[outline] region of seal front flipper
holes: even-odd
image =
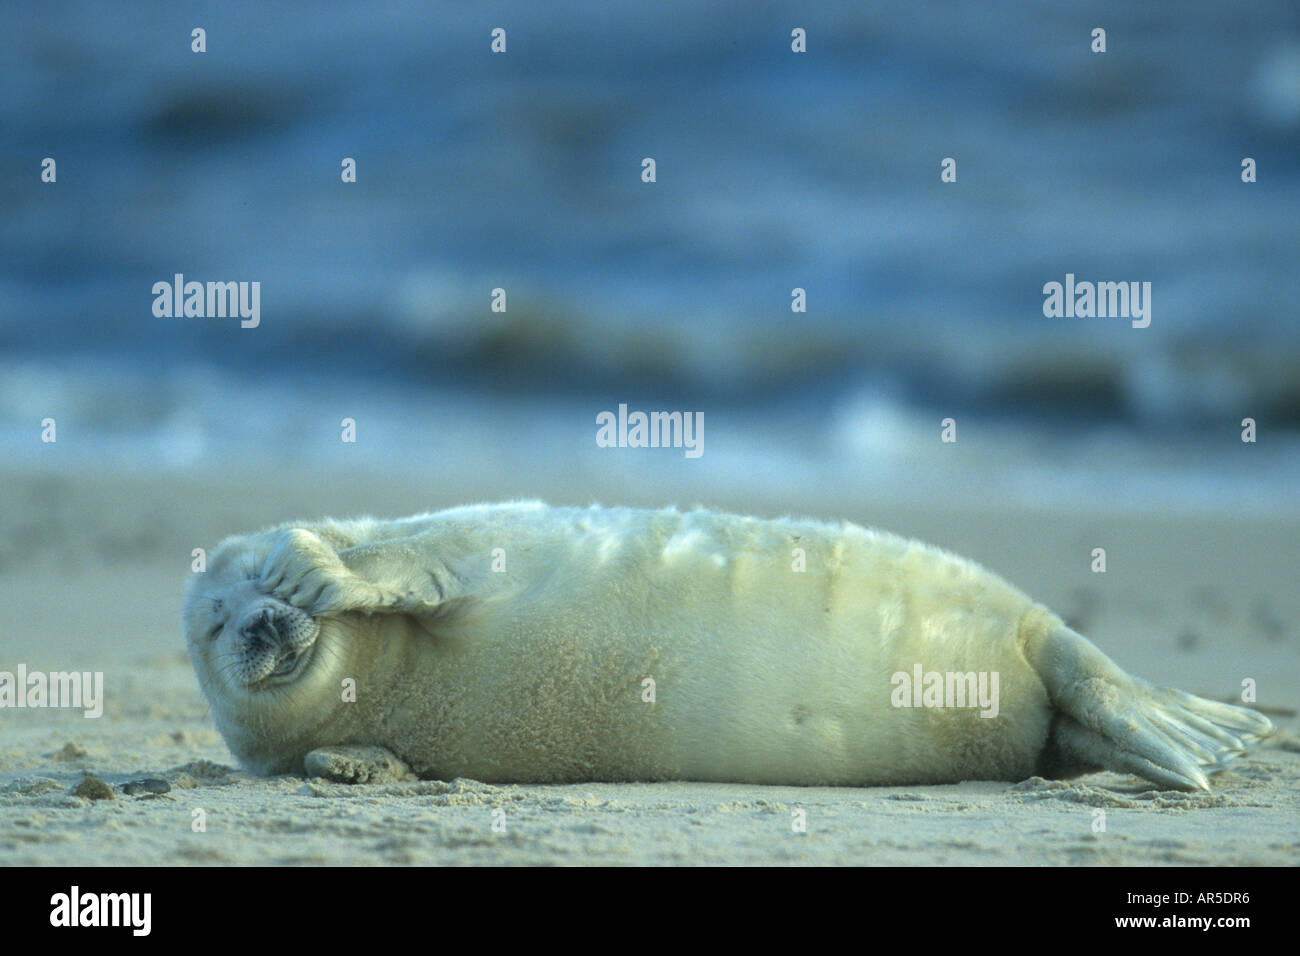
[[[1156,687],[1123,671],[1093,645],[1048,612],[1038,608],[1027,616],[1021,630],[1023,652],[1043,680],[1055,712],[1038,767],[1043,776],[1066,777],[1101,769],[1130,772],[1164,786],[1184,790],[1210,790],[1206,773],[1213,773],[1274,730],[1271,721],[1254,711],[1201,698],[1183,691]]]
[[[475,599],[468,577],[431,552],[429,535],[421,535],[364,544],[340,550],[337,557],[351,577],[370,586],[369,601],[358,602],[354,596],[346,609],[374,613],[398,613],[441,618],[464,611]],[[329,592],[323,594],[323,613],[330,613],[340,597],[347,598],[348,588],[345,583],[336,595]]]
[[[341,557],[349,550],[338,551],[314,531],[300,527],[283,530],[274,541],[263,564],[258,583],[259,590],[316,617],[356,610],[363,611],[394,604],[400,596],[386,588],[380,582],[369,580],[353,571]]]
[[[259,589],[316,617],[352,611],[373,614],[396,613],[442,618],[464,610],[474,600],[468,578],[433,553],[433,537],[427,534],[370,542],[336,549],[320,534],[305,527],[284,529],[275,540],[264,563],[259,580]]]
[[[351,784],[388,783],[418,779],[405,762],[386,747],[359,745],[340,745],[317,748],[307,753],[303,761],[304,769],[309,777],[322,777],[334,782]]]

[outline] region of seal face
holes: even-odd
[[[190,626],[207,631],[204,640],[210,645],[209,656],[215,667],[225,672],[230,680],[246,688],[254,689],[293,680],[308,660],[319,632],[319,625],[310,615],[300,609],[259,591],[253,577],[231,583],[223,589],[228,596],[198,602]]]
[[[255,686],[263,681],[280,682],[292,680],[307,659],[320,628],[313,619],[303,611],[269,597],[249,603],[235,623],[234,676],[247,686]]]
[[[871,785],[1074,775],[1101,768],[1130,772],[1174,789],[1208,788],[1208,776],[1273,728],[1256,712],[1156,687],[1126,673],[1060,619],[996,576],[954,555],[879,531],[791,519],[769,521],[708,511],[552,508],[528,502],[460,508],[398,520],[317,521],[282,526],[224,542],[190,585],[184,613],[188,647],[217,726],[240,761],[257,772],[301,772],[308,752],[329,747],[384,747],[421,776],[507,782],[688,779],[761,783]]]

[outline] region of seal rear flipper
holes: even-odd
[[[1155,687],[1137,678],[1128,677],[1120,687],[1102,678],[1089,678],[1075,683],[1063,697],[1040,762],[1045,774],[1050,769],[1057,775],[1072,775],[1100,768],[1129,772],[1174,789],[1210,789],[1206,774],[1222,769],[1225,764],[1274,730],[1270,721],[1258,713],[1236,706],[1209,701],[1178,690]]]
[[[1023,653],[1042,681],[1056,714],[1041,758],[1076,774],[1100,767],[1134,773],[1158,783],[1182,789],[1209,789],[1207,776],[1274,730],[1270,720],[1246,708],[1206,700],[1178,690],[1158,688],[1125,672],[1090,642],[1039,605],[1026,614],[1020,623],[1019,636]]]

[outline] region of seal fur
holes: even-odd
[[[239,761],[257,773],[300,772],[309,751],[341,745],[385,747],[423,777],[508,782],[699,780],[777,784],[894,785],[1072,776],[1101,768],[1131,773],[1171,789],[1210,789],[1207,776],[1273,730],[1255,711],[1153,686],[1125,672],[1049,610],[975,563],[921,543],[855,525],[791,519],[765,520],[698,509],[555,508],[525,502],[459,508],[397,520],[327,520],[289,524],[225,541],[190,585],[184,613],[188,648],[217,725]],[[998,674],[997,716],[983,716],[973,707],[898,707],[891,679],[920,663],[927,671]]]

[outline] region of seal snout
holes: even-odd
[[[319,625],[304,611],[270,597],[251,602],[240,614],[236,632],[236,656],[234,674],[241,684],[252,685],[270,679],[289,679],[293,677],[319,633]]]

